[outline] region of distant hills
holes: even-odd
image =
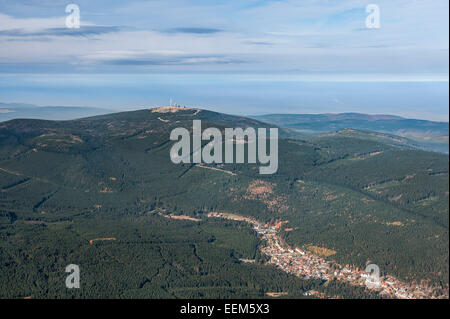
[[[37,106],[32,104],[16,103],[0,103],[0,122],[21,118],[26,119],[66,120],[70,120],[79,118],[112,113],[115,111],[101,108],[87,107],[52,106]]]
[[[444,153],[448,153],[449,141],[449,123],[414,119],[408,119],[397,116],[389,115],[374,115],[355,113],[340,113],[336,114],[270,114],[258,116],[251,116],[255,119],[287,128],[303,134],[317,134],[348,129],[353,129],[365,131],[371,131],[398,136],[397,137],[382,135],[377,136],[384,140],[385,138],[396,139],[408,146],[416,148]]]
[[[336,114],[271,114],[251,117],[258,120],[297,130],[306,133],[313,133],[337,130],[348,128],[363,130],[369,130],[403,136],[448,136],[449,126],[449,122],[438,122],[414,119],[408,119],[397,116],[387,115],[372,115],[356,113],[340,113]]]

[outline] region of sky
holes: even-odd
[[[28,0],[0,0],[0,102],[21,102],[42,105],[87,105],[121,109],[130,109],[167,104],[170,96],[180,104],[236,114],[353,112],[394,114],[410,117],[448,121],[449,1],[442,0],[215,0],[92,1]],[[65,8],[70,3],[76,4],[80,11],[80,28],[67,28]],[[368,4],[375,4],[379,7],[380,28],[367,28]]]

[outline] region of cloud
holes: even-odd
[[[175,65],[189,65],[212,64],[220,64],[243,63],[244,61],[235,57],[220,55],[211,55],[201,54],[195,55],[174,51],[162,51],[144,52],[128,50],[124,50],[120,51],[102,51],[81,57],[81,64],[98,64],[122,66],[152,66]]]
[[[275,45],[275,43],[266,41],[246,41],[242,43],[253,45],[266,46],[270,46]]]
[[[195,56],[189,57],[179,57],[168,59],[139,59],[135,60],[129,59],[124,59],[104,61],[105,64],[118,65],[126,66],[141,65],[141,66],[146,65],[162,66],[163,65],[188,65],[211,64],[221,64],[242,63],[242,60],[234,60],[229,58],[223,57],[217,57],[213,56],[209,57],[201,57]]]
[[[184,56],[180,57],[147,59],[122,59],[105,61],[103,62],[107,64],[118,65],[188,65],[211,64],[223,64],[242,63],[245,61],[230,58],[226,57],[216,56]]]
[[[90,67],[93,73],[98,68],[106,69],[121,65],[120,70],[136,70],[133,65],[150,66],[146,70],[153,69],[164,70],[164,66],[182,65],[178,70],[186,70],[185,65],[191,65],[190,70],[203,70],[201,64],[210,71],[249,72],[294,72],[302,69],[311,72],[364,73],[448,73],[448,6],[448,0],[423,1],[405,0],[377,0],[381,10],[381,28],[376,30],[364,28],[366,2],[358,0],[329,1],[325,0],[241,1],[217,1],[200,0],[193,2],[185,0],[118,1],[101,0],[97,1],[79,0],[82,27],[78,29],[66,29],[63,0],[53,10],[40,8],[38,0],[17,1],[7,0],[10,8],[6,11],[13,16],[0,13],[0,60],[4,72],[6,65],[34,65],[43,67],[47,64],[70,65],[74,67]],[[16,3],[24,5],[31,3],[32,7],[26,14],[14,9]],[[43,0],[52,8],[50,0]]]
[[[173,28],[165,30],[164,32],[169,33],[176,33],[195,34],[213,34],[225,31],[220,29],[215,28],[211,28],[193,27],[180,27],[178,28]]]
[[[39,30],[30,31],[25,29],[14,29],[0,30],[0,36],[20,37],[41,36],[72,36],[76,37],[85,36],[90,36],[103,34],[115,32],[119,32],[122,28],[115,26],[82,26],[78,29],[74,28],[73,29],[64,27],[56,28],[50,28]]]
[[[19,29],[23,29],[29,31],[35,31],[50,28],[56,28],[65,26],[65,17],[61,16],[61,17],[34,18],[18,18],[7,15],[0,12],[0,30]]]

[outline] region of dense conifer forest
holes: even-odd
[[[286,298],[303,298],[306,291],[317,290],[329,296],[348,298],[378,298],[376,293],[337,281],[305,280],[287,274],[269,264],[258,248],[260,240],[249,226],[243,223],[207,218],[207,212],[230,212],[264,221],[285,220],[280,235],[293,247],[319,246],[336,251],[330,258],[344,265],[350,264],[363,269],[369,261],[380,266],[381,271],[408,281],[425,282],[448,290],[449,244],[448,221],[449,194],[448,155],[403,148],[374,140],[369,133],[355,130],[306,138],[292,131],[280,129],[278,173],[271,175],[258,175],[259,164],[212,164],[213,170],[191,164],[173,164],[168,156],[173,142],[169,140],[170,131],[177,126],[192,129],[192,119],[201,119],[203,127],[272,127],[255,120],[195,109],[180,109],[175,112],[152,110],[119,113],[69,121],[16,120],[0,123],[0,297],[5,298],[201,298],[267,298],[267,292],[287,292]],[[65,266],[76,263],[81,269],[81,290],[65,288]],[[190,216],[192,220],[168,218],[167,214]],[[264,193],[255,192],[255,188],[264,188]],[[243,259],[255,260],[246,264]]]

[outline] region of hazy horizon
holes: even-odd
[[[84,106],[104,108],[116,111],[122,111],[167,105],[171,96],[174,103],[190,107],[197,107],[219,112],[240,115],[259,115],[272,113],[311,114],[354,112],[368,114],[386,114],[418,119],[449,122],[448,105],[449,95],[447,81],[420,81],[384,80],[355,82],[350,80],[333,80],[325,81],[318,79],[310,80],[291,76],[210,74],[202,74],[112,75],[59,75],[16,75],[0,75],[0,95],[2,103],[26,103],[43,106]]]

